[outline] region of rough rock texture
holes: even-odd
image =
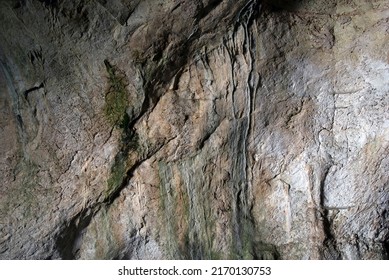
[[[3,0],[0,6],[0,259],[351,259],[388,259],[389,253],[389,5],[387,0],[259,1],[205,0],[201,1],[157,0],[64,0]]]

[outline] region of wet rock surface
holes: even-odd
[[[389,4],[385,1],[239,1],[219,0],[199,1],[117,0],[17,1],[7,0],[0,3],[0,259],[387,259],[389,252],[389,182],[389,53]]]

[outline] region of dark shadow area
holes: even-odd
[[[321,14],[330,14],[334,13],[337,5],[337,0],[326,0],[323,6],[323,1],[319,0],[263,0],[263,5],[272,11],[286,11],[291,12],[302,11],[310,13]]]
[[[42,3],[43,3],[47,6],[57,7],[58,5],[58,0],[37,0]],[[18,1],[21,2],[25,2],[23,1]]]
[[[74,217],[71,221],[67,223],[61,231],[56,241],[56,248],[62,260],[74,260],[78,249],[77,238],[79,238],[82,231],[84,229],[89,225],[95,213],[97,213],[99,209],[93,209],[87,208]]]
[[[382,259],[386,260],[389,260],[389,240],[385,240],[384,244],[383,242],[384,252],[384,258]]]
[[[264,0],[263,2],[265,6],[272,8],[275,10],[296,10],[303,6],[307,1],[308,0]]]

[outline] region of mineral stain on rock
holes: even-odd
[[[170,0],[27,1],[3,0],[0,6],[0,259],[389,259],[389,122],[388,1],[288,1],[242,0],[192,1]]]

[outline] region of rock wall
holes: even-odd
[[[215,0],[191,1],[67,0],[63,1],[8,0],[0,2],[0,219],[0,259],[387,259],[389,255],[389,60],[389,3],[384,0],[271,1]]]

